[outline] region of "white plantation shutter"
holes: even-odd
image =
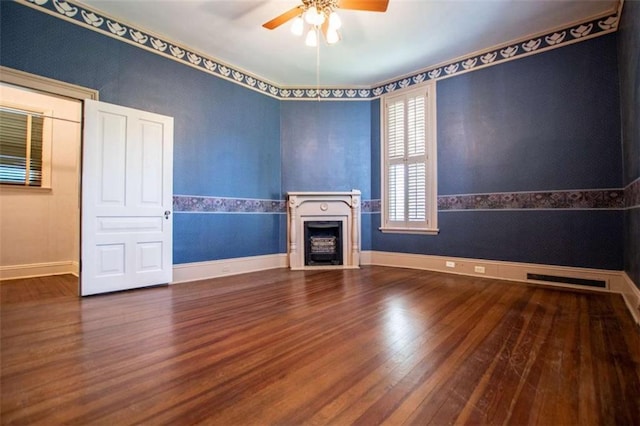
[[[389,188],[388,197],[390,201],[388,215],[393,220],[403,220],[405,213],[405,175],[404,164],[405,142],[405,106],[403,101],[393,102],[388,105],[387,136],[387,156],[389,165],[388,178],[387,184]]]
[[[383,207],[383,230],[435,231],[436,208],[435,179],[435,120],[428,119],[435,115],[435,87],[431,85],[385,99],[383,115]]]
[[[408,156],[425,155],[426,138],[425,129],[426,123],[425,96],[421,95],[416,97],[410,97],[407,101],[408,106],[407,121],[408,135],[407,139],[408,151]]]
[[[388,186],[389,210],[388,214],[391,221],[403,221],[405,217],[405,171],[404,164],[392,164],[389,168]]]
[[[404,156],[405,144],[404,138],[405,132],[404,102],[399,101],[389,104],[388,109],[388,140],[387,147],[388,158],[391,160],[402,160]]]
[[[406,220],[414,222],[418,221],[421,222],[425,221],[426,215],[426,176],[425,172],[426,168],[426,157],[425,153],[426,149],[426,136],[425,132],[426,122],[426,114],[425,105],[426,95],[421,94],[407,99],[407,154],[407,195],[408,213]]]
[[[408,164],[407,194],[408,212],[406,219],[410,221],[425,221],[426,215],[426,198],[425,194],[426,180],[425,170],[426,168],[424,163]]]

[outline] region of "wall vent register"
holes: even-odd
[[[548,275],[532,273],[527,273],[527,279],[532,280],[549,282],[576,285],[592,287],[607,288],[606,281],[600,280],[582,278],[568,277]]]

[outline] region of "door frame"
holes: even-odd
[[[66,97],[82,101],[86,99],[99,100],[99,94],[98,90],[88,88],[48,78],[2,66],[0,66],[0,81],[6,83],[11,84],[52,94]]]
[[[0,66],[0,82],[35,90],[45,93],[64,97],[80,101],[84,104],[84,100],[89,99],[99,101],[99,94],[98,90],[88,88],[37,75],[3,66]],[[82,154],[84,143],[82,132],[81,131],[80,140],[79,177],[78,182],[80,214],[79,213],[78,234],[79,239],[77,256],[78,264],[78,285],[77,294],[80,295],[80,284],[82,269],[81,261],[82,241],[82,212],[81,208],[82,204]],[[84,124],[84,106],[82,106],[82,127]]]

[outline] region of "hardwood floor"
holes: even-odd
[[[30,284],[1,283],[1,423],[6,424],[194,424],[246,425],[253,424],[367,425],[382,424],[597,424],[640,425],[640,335],[619,295],[568,291],[483,279],[385,267],[365,267],[360,270],[296,272],[281,269],[221,279],[83,298],[71,295],[38,298],[31,294]],[[58,278],[52,285],[73,288],[72,280],[63,285]]]
[[[45,299],[74,296],[78,296],[79,292],[78,285],[78,278],[72,275],[60,275],[56,276],[52,276],[10,280],[6,281],[0,281],[0,296],[3,305],[29,301],[41,301]]]

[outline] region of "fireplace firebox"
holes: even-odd
[[[305,221],[304,226],[305,254],[305,266],[332,265],[343,265],[342,246],[342,221]]]

